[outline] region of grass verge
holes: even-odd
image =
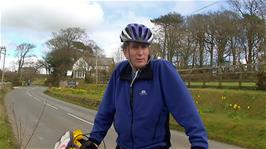
[[[13,133],[11,125],[8,120],[7,113],[6,115],[6,110],[4,104],[4,96],[7,91],[5,90],[0,90],[0,148],[2,149],[6,149],[17,148],[16,141],[16,140]]]
[[[202,89],[194,88],[190,90],[194,98],[195,103],[198,108],[200,114],[208,132],[209,138],[212,139],[236,145],[247,148],[266,148],[266,99],[265,101],[266,92],[250,90],[241,90],[219,89]],[[69,102],[89,108],[97,109],[104,92],[105,85],[98,86],[90,84],[91,85],[86,85],[76,89],[62,88],[52,88],[48,90],[49,94]],[[170,123],[171,128],[181,130],[183,129],[175,123],[174,118],[171,118]]]

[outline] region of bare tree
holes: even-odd
[[[230,0],[229,2],[234,10],[236,10],[236,12],[240,14],[241,18],[241,23],[240,25],[241,29],[241,33],[239,37],[238,38],[241,48],[244,52],[244,56],[247,64],[257,63],[260,58],[259,56],[263,55],[264,49],[263,51],[263,46],[265,43],[265,33],[266,35],[265,28],[265,16],[266,2],[262,0]]]
[[[197,48],[193,49],[196,51],[192,54],[194,55],[193,62],[193,67],[196,63],[196,56],[197,58],[198,64],[201,68],[203,65],[204,60],[205,44],[205,35],[207,31],[207,27],[206,20],[207,17],[205,15],[197,14],[198,15],[193,15],[189,17],[187,21],[188,21],[188,28],[191,32],[194,35],[191,37],[194,37]]]
[[[152,55],[155,59],[163,57],[162,56],[162,52],[160,44],[157,42],[155,42],[151,44],[150,47],[151,47],[150,50],[151,48],[151,53]]]
[[[87,40],[85,41],[85,45],[86,45],[92,48],[92,55],[100,57],[105,57],[104,53],[104,49],[102,49],[102,48],[98,46],[96,42],[92,40]]]
[[[123,55],[123,52],[121,48],[119,48],[115,51],[114,52],[113,54],[115,63],[117,63],[125,59]]]
[[[184,26],[184,31],[185,31],[182,36],[183,38],[179,41],[181,42],[181,46],[179,52],[180,56],[179,61],[180,59],[179,66],[180,68],[184,68],[184,69],[189,67],[189,64],[192,64],[192,60],[194,55],[193,52],[194,52],[196,48],[195,39],[193,36],[192,32],[189,30],[188,30],[187,26]]]
[[[259,16],[262,17],[260,18],[265,20],[266,10],[266,1],[264,0],[230,0],[229,3],[235,11],[239,13],[241,16],[245,16],[246,14]]]
[[[23,66],[24,66],[25,62],[25,58],[33,56],[31,54],[30,56],[30,51],[34,48],[36,47],[32,44],[28,43],[23,43],[19,45],[18,45],[16,49],[16,56],[18,59],[18,71],[17,69],[19,79],[21,82],[22,76],[22,75],[21,71]]]
[[[52,32],[52,39],[51,39],[46,42],[47,46],[51,49],[57,49],[66,48],[70,49],[72,47],[73,43],[73,41],[79,41],[83,38],[86,38],[87,36],[87,35],[83,29],[74,27],[73,28],[61,29],[60,31],[56,32]]]
[[[233,27],[232,22],[232,12],[228,11],[224,11],[222,12],[216,12],[212,15],[214,15],[213,21],[214,19],[215,30],[214,34],[215,38],[215,43],[217,47],[217,64],[219,65],[223,65],[230,62],[228,59],[230,55],[230,39],[231,39],[234,28],[231,27]]]
[[[162,32],[156,35],[161,35],[161,37],[157,37],[157,38],[161,39],[157,41],[161,41],[160,45],[162,45],[162,58],[169,60],[169,61],[174,62],[174,57],[177,51],[178,47],[178,42],[180,35],[179,29],[183,20],[182,16],[180,14],[173,12],[172,12],[155,19],[151,20],[151,21],[159,27],[159,32]]]

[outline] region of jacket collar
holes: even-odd
[[[150,62],[142,69],[141,70],[139,77],[138,76],[137,80],[152,80],[153,78],[153,74],[151,66],[151,62]],[[131,81],[132,79],[132,68],[128,62],[127,64],[122,70],[120,74],[120,79],[125,80]]]

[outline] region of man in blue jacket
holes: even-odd
[[[170,62],[163,60],[152,60],[150,54],[150,50],[149,46],[153,37],[152,32],[146,26],[139,24],[128,24],[119,37],[123,43],[122,48],[127,61],[123,61],[117,66],[112,75],[104,95],[95,119],[94,124],[87,146],[89,148],[96,148],[104,138],[108,130],[113,123],[118,136],[117,141],[117,149],[168,149],[171,145],[170,141],[169,118],[169,113],[171,113],[175,119],[185,130],[191,144],[192,149],[208,149],[208,141],[206,131],[195,106],[192,97],[177,72],[175,68]]]

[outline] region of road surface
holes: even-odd
[[[46,95],[42,92],[48,88],[42,87],[17,87],[6,95],[5,100],[6,105],[8,114],[14,131],[17,137],[20,136],[20,142],[22,142],[22,148],[26,145],[33,131],[37,125],[39,119],[44,107],[44,111],[38,125],[32,136],[26,148],[39,149],[53,148],[57,140],[68,130],[80,129],[84,132],[89,132],[92,128],[93,122],[96,112],[96,111],[88,109],[75,105],[61,101]],[[191,148],[186,136],[183,133],[175,131],[171,131],[171,135],[172,149],[186,149]],[[113,127],[111,127],[104,141],[107,149],[114,149],[116,144],[115,142],[116,134]],[[238,149],[238,147],[210,140],[209,143],[210,148],[217,149]],[[99,148],[104,149],[103,144]]]

